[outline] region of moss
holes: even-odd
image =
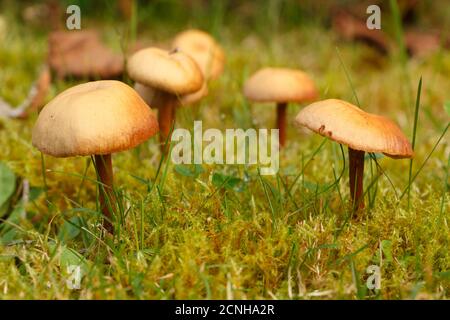
[[[366,268],[372,264],[381,264],[382,284],[378,297],[391,299],[414,298],[449,298],[450,270],[448,193],[444,189],[444,176],[447,169],[448,141],[444,139],[412,186],[410,211],[405,198],[398,201],[398,196],[408,184],[408,161],[383,158],[378,161],[392,183],[383,175],[377,182],[376,199],[359,220],[347,219],[348,207],[347,173],[331,188],[327,188],[342,171],[342,158],[339,147],[329,141],[310,162],[289,195],[276,177],[264,177],[273,190],[267,196],[256,174],[250,170],[242,192],[230,190],[216,192],[210,176],[215,172],[228,172],[244,179],[245,167],[230,169],[220,165],[204,166],[205,171],[195,179],[178,175],[170,163],[164,183],[161,175],[154,181],[159,162],[159,152],[155,138],[135,150],[114,155],[116,186],[124,197],[125,209],[121,230],[114,239],[101,239],[98,216],[92,213],[96,206],[96,184],[89,180],[81,181],[87,159],[56,159],[45,156],[47,191],[27,206],[28,219],[21,220],[18,227],[25,230],[22,243],[0,247],[0,290],[4,298],[62,299],[67,298],[99,299],[103,298],[178,299],[225,298],[267,299],[358,298],[358,289],[352,276],[352,265],[361,285],[367,279]],[[308,24],[303,28],[289,28],[283,32],[272,34],[270,43],[260,32],[254,33],[250,27],[222,26],[218,35],[227,53],[227,65],[224,75],[211,85],[210,94],[195,110],[196,118],[204,120],[204,127],[232,128],[236,126],[271,127],[275,120],[272,106],[245,103],[241,91],[242,84],[249,73],[264,65],[299,67],[309,72],[318,84],[321,97],[335,97],[352,101],[353,96],[335,50],[337,44],[364,109],[394,118],[408,135],[412,130],[414,92],[405,93],[404,79],[398,62],[387,57],[376,57],[369,47],[339,42],[333,33],[315,24]],[[420,76],[424,78],[414,171],[425,160],[448,120],[441,105],[448,98],[450,53],[444,52],[421,60],[409,60],[406,67],[414,88]],[[46,40],[44,35],[16,22],[0,49],[0,95],[13,104],[19,104],[25,97],[46,55]],[[0,159],[35,187],[43,187],[40,153],[31,146],[31,129],[36,116],[25,120],[3,120],[0,129]],[[59,253],[53,257],[47,241],[57,239],[64,222],[74,216],[82,216],[85,230],[66,242],[67,246],[81,253],[91,262],[89,270],[83,278],[80,290],[70,291],[66,285],[66,272],[60,263]],[[289,125],[287,146],[281,153],[281,178],[289,187],[323,139]],[[164,41],[176,31],[177,27],[161,22],[156,28],[163,31],[157,35],[149,26],[155,23],[141,21],[139,38]],[[187,110],[180,110],[177,127],[192,128],[193,114]],[[104,27],[105,39],[117,48],[117,33],[112,27]],[[51,97],[76,82],[52,83]],[[292,119],[302,106],[292,104],[287,115]],[[390,259],[380,247],[381,242],[390,244]],[[91,165],[87,172],[87,178],[96,179]],[[371,299],[377,296],[368,290],[363,297]],[[372,177],[367,169],[366,187]],[[425,109],[431,110],[433,118],[426,115]],[[446,202],[441,210],[442,196]]]

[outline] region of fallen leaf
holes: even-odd
[[[60,29],[62,27],[65,16],[62,14],[66,12],[64,12],[60,2],[57,0],[47,0],[47,1],[40,3],[29,5],[24,8],[22,12],[22,17],[25,23],[35,26],[47,27],[48,28],[54,30]]]
[[[365,20],[361,20],[355,17],[351,14],[347,12],[343,11],[339,11],[334,15],[332,23],[334,30],[344,39],[350,41],[361,41],[375,48],[384,54],[388,53],[390,45],[388,39],[384,33],[380,30],[376,29],[371,30],[367,28]]]
[[[411,56],[425,56],[431,53],[438,51],[441,45],[441,40],[439,34],[436,32],[424,32],[418,31],[410,30],[405,33],[405,44],[407,48],[408,52]]]
[[[58,78],[72,77],[81,78],[93,78],[108,79],[115,78],[121,75],[123,71],[123,58],[102,44],[97,32],[88,30],[90,31],[60,31],[52,32],[49,37],[49,49],[48,60],[50,67],[56,74]]]

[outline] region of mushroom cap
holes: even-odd
[[[172,45],[173,48],[178,48],[193,58],[197,63],[202,71],[203,74],[206,79],[216,79],[223,71],[225,60],[224,51],[211,35],[203,31],[194,29],[190,29],[179,33],[174,39]]]
[[[169,51],[157,48],[148,48],[137,51],[128,59],[127,70],[131,79],[152,88],[176,95],[181,95],[195,92],[201,88],[203,81],[202,73],[195,61],[186,54],[180,51],[176,50]]]
[[[263,68],[255,73],[245,82],[244,89],[244,94],[246,98],[255,102],[275,102],[279,103],[292,102],[300,102],[314,100],[317,96],[317,91],[314,83],[308,75],[300,70],[296,70],[283,68]]]
[[[108,154],[132,148],[146,140],[158,132],[158,123],[155,115],[149,107],[132,88],[122,82],[111,80],[104,80],[85,83],[69,88],[58,95],[45,106],[40,113],[32,133],[32,144],[43,153],[57,157],[63,157]]]
[[[151,105],[156,108],[163,107],[162,103],[156,91],[153,89],[140,83],[136,82],[134,88],[137,92],[147,104]],[[193,104],[199,101],[203,98],[208,95],[209,91],[205,81],[202,86],[199,90],[189,94],[183,95],[178,97],[179,101],[179,106],[183,107],[184,106],[188,106]]]
[[[313,131],[331,139],[339,143],[344,144],[353,149],[368,152],[384,153],[386,155],[393,158],[411,158],[414,154],[410,143],[397,125],[391,120],[381,116],[365,112],[359,108],[347,102],[336,99],[329,99],[313,103],[302,109],[297,115],[295,119],[296,124],[306,127]]]
[[[201,88],[197,91],[196,92],[181,96],[180,98],[181,106],[188,106],[196,103],[208,95],[209,92],[208,87],[206,82],[204,82]]]

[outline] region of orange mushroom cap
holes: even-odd
[[[57,157],[63,157],[108,154],[132,148],[146,140],[157,133],[159,129],[155,114],[131,87],[119,81],[106,80],[85,83],[69,88],[58,95],[45,106],[40,113],[32,133],[32,144],[44,153]]]
[[[184,52],[194,59],[201,69],[205,79],[216,79],[223,71],[225,60],[225,55],[221,47],[211,35],[203,31],[194,29],[190,29],[179,33],[174,39],[172,45],[173,48],[177,48]]]
[[[298,70],[282,68],[263,68],[258,71],[247,80],[244,86],[244,95],[249,99],[256,102],[275,102],[279,103],[290,102],[296,102],[311,101],[317,97],[317,91],[314,83],[308,75],[302,71]]]
[[[355,150],[370,152],[382,153],[393,158],[411,158],[414,154],[410,143],[399,127],[391,120],[381,116],[365,112],[356,106],[344,101],[336,99],[329,99],[313,103],[302,109],[295,118],[295,124],[306,127],[311,130],[339,143],[344,144]]]

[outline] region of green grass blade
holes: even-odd
[[[418,117],[419,113],[420,103],[422,84],[422,78],[421,76],[419,82],[418,86],[416,99],[414,117],[413,131],[412,140],[412,148],[414,152],[416,139],[417,131]],[[408,189],[408,211],[410,208],[410,194],[411,188],[410,186],[412,182],[411,180],[412,178],[413,158],[411,158],[410,161],[409,168]]]
[[[400,51],[400,60],[403,65],[406,64],[407,58],[406,46],[405,46],[403,29],[402,22],[402,18],[398,5],[397,0],[390,0],[389,2],[391,13],[394,30],[394,33],[395,39]]]
[[[361,107],[360,101],[357,95],[356,90],[354,86],[349,73],[344,63],[342,58],[338,47],[336,47],[336,49],[337,55],[342,66],[348,82],[350,86],[355,99],[357,104],[360,109]]]
[[[423,162],[422,164],[412,178],[410,183],[406,187],[399,198],[400,201],[407,192],[410,187],[411,183],[415,180],[422,170],[426,164],[437,147],[445,135],[448,130],[450,126],[450,124],[449,122],[433,147],[431,151]]]

